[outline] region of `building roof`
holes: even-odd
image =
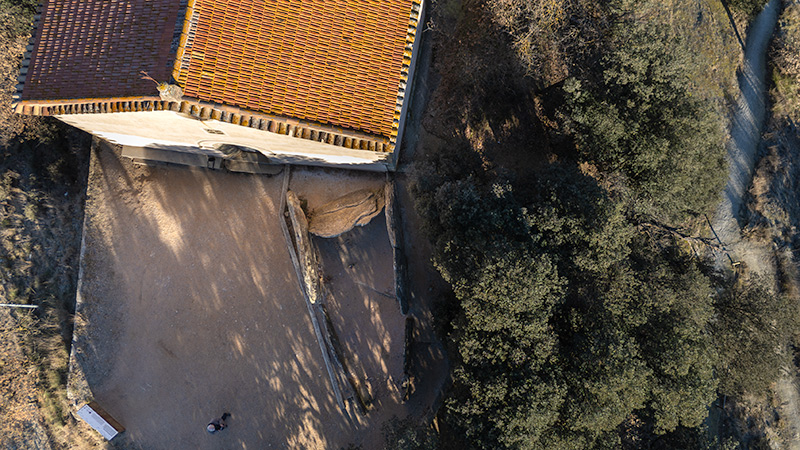
[[[140,79],[139,71],[148,71],[154,78],[167,80],[171,73],[175,52],[180,35],[175,33],[181,7],[180,2],[163,0],[44,0],[21,96],[21,100],[41,100],[124,97],[152,94],[155,87],[152,82]]]
[[[202,100],[237,106],[257,111],[350,128],[387,137],[391,136],[402,78],[405,52],[414,4],[413,0],[369,0],[355,2],[351,0],[196,0],[188,16],[187,31],[191,37],[186,41],[174,74],[186,95]]]
[[[373,137],[375,142],[393,143],[396,137],[422,0],[44,0],[34,46],[23,67],[23,78],[17,111],[42,115],[58,111],[103,111],[109,108],[90,106],[102,103],[149,100],[157,93],[153,82],[140,79],[139,71],[148,71],[153,78],[166,81],[172,76],[184,90],[184,100],[219,110],[236,107],[243,114],[263,115],[323,131],[332,127],[345,137],[350,131]],[[54,103],[71,103],[80,107],[53,107]]]

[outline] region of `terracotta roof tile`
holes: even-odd
[[[174,76],[183,87],[186,96],[206,101],[231,105],[256,111],[349,128],[390,138],[396,136],[397,120],[402,97],[398,89],[406,83],[409,50],[414,37],[419,0],[366,0],[355,2],[351,0],[196,0],[190,5]]]
[[[139,70],[146,70],[156,79],[167,81],[172,71],[174,52],[177,48],[176,24],[186,1],[164,0],[45,0],[42,6],[42,16],[36,30],[36,43],[30,58],[29,70],[24,83],[21,98],[27,100],[123,97],[153,94],[154,86],[152,82],[140,79]]]
[[[133,99],[155,95],[153,83],[139,78],[139,70],[146,70],[157,80],[167,80],[171,73],[185,89],[184,105],[212,104],[209,114],[220,116],[226,104],[275,132],[294,133],[299,124],[310,139],[365,149],[389,152],[394,147],[422,0],[97,0],[44,0],[40,18],[35,24],[35,45],[23,62],[25,80],[18,86],[16,110],[28,114],[54,114],[54,103],[62,114],[122,111]],[[352,139],[341,137],[351,129],[360,137]]]

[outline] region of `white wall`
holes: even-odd
[[[100,114],[75,114],[55,116],[60,120],[88,132],[118,144],[139,147],[161,148],[180,151],[208,153],[200,148],[211,148],[214,144],[225,143],[245,146],[259,150],[277,163],[351,168],[361,170],[386,171],[390,154],[377,152],[349,149],[315,141],[278,134],[215,120],[200,120],[185,114],[171,111],[149,111]],[[221,130],[225,135],[207,133],[205,129]]]

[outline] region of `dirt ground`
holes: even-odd
[[[800,285],[800,266],[796,255],[800,237],[797,231],[800,227],[800,206],[797,201],[800,190],[800,135],[795,128],[786,124],[773,123],[765,136],[764,146],[766,150],[756,167],[754,178],[749,190],[747,206],[747,225],[744,229],[744,243],[751,243],[770,249],[777,274],[776,289],[797,299]],[[795,364],[782,369],[783,374],[774,387],[774,399],[771,403],[753,402],[749,411],[755,411],[755,416],[769,418],[758,423],[779,448],[800,449],[800,371],[795,357]]]
[[[798,183],[798,158],[800,147],[796,128],[784,122],[768,100],[765,89],[769,86],[764,65],[766,57],[771,56],[765,50],[780,8],[780,1],[772,0],[752,26],[748,38],[747,63],[740,79],[742,94],[733,122],[729,157],[731,164],[731,177],[724,193],[724,199],[715,219],[715,226],[735,258],[743,261],[746,269],[762,274],[775,281],[775,291],[796,297],[800,281],[796,256],[797,234],[800,212],[797,207]],[[800,449],[800,395],[796,357],[794,367],[782,367],[782,375],[767,398],[745,398],[729,415],[735,418],[736,433],[742,441],[766,435],[774,448]],[[761,43],[750,49],[751,38],[759,38]],[[767,118],[767,131],[761,129]]]
[[[81,315],[86,324],[86,335],[77,337],[77,359],[98,402],[128,429],[113,442],[117,448],[167,449],[176,448],[333,448],[348,442],[351,428],[332,397],[322,359],[279,226],[277,212],[282,179],[165,167],[136,167],[103,146],[93,148],[87,205]],[[226,411],[232,413],[229,430],[211,437],[203,429],[208,421]]]
[[[727,146],[728,150],[729,178],[722,196],[722,200],[714,216],[713,227],[719,238],[731,252],[734,259],[745,262],[749,267],[757,272],[774,277],[773,262],[770,257],[771,248],[760,248],[742,240],[740,225],[742,208],[757,159],[759,146],[767,112],[766,89],[766,60],[769,41],[777,22],[780,5],[780,0],[771,0],[760,14],[753,22],[748,33],[744,64],[739,79],[740,93],[737,106],[731,121],[730,138]],[[728,256],[721,252],[715,254],[717,268],[729,269]]]
[[[421,394],[402,404],[397,388],[403,371],[404,318],[392,296],[391,254],[384,215],[337,238],[313,240],[320,252],[328,293],[326,306],[351,364],[375,394],[373,406],[366,416],[342,412],[338,407],[279,224],[278,212],[283,176],[265,177],[164,166],[151,167],[135,166],[105,145],[93,146],[86,208],[85,241],[75,346],[75,371],[82,371],[96,401],[126,427],[126,431],[112,441],[113,447],[129,449],[215,448],[281,448],[334,449],[354,443],[365,449],[383,447],[382,424],[393,417],[427,413],[447,370],[437,370]],[[331,170],[292,168],[290,187],[312,208],[357,188],[383,185],[386,175]],[[204,430],[206,422],[226,411],[231,413],[228,430],[210,437]]]

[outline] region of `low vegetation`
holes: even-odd
[[[760,12],[766,2],[763,0],[726,0],[731,10],[735,12],[743,15],[747,17],[751,18]]]
[[[771,49],[772,73],[773,88],[771,92],[773,101],[773,115],[795,123],[800,122],[800,2],[788,1],[779,21],[779,28]]]
[[[606,35],[614,18],[612,9],[604,2],[595,2],[587,0],[550,0],[536,1],[498,0],[485,3],[491,18],[509,33],[516,56],[524,67],[527,75],[540,86],[554,83],[562,80],[569,75],[570,69],[588,67],[596,60]]]

